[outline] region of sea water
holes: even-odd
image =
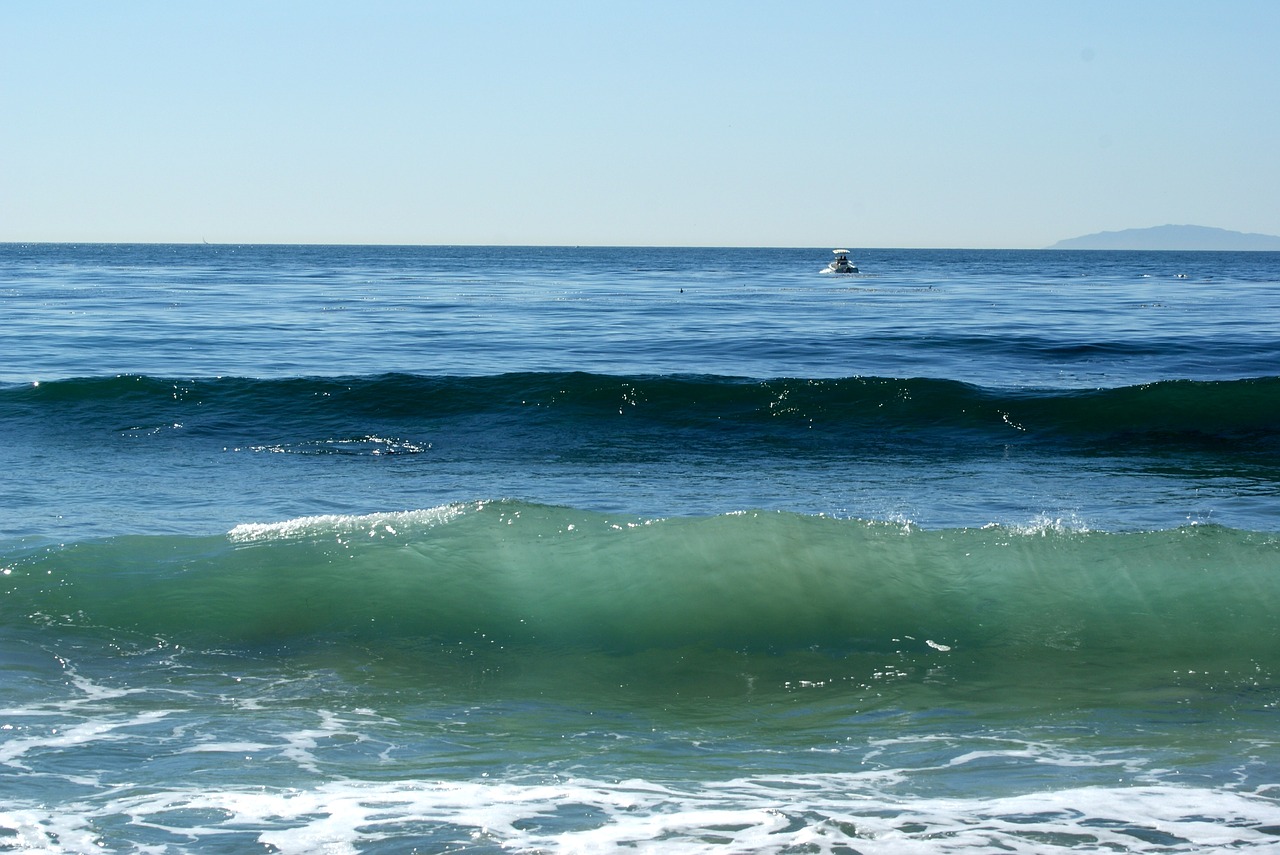
[[[855,251],[861,275],[822,276],[828,249],[751,249],[9,245],[0,256],[0,852],[656,852],[1237,852],[1280,850],[1280,253]]]

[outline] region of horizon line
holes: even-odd
[[[546,243],[522,244],[455,243],[305,242],[282,242],[274,241],[212,242],[203,239],[199,241],[132,240],[128,241],[94,240],[0,240],[0,246],[125,246],[224,247],[349,247],[394,248],[589,249],[699,249],[722,250],[818,250],[826,247],[822,245],[805,246],[738,244],[569,244]],[[845,246],[856,247],[849,252],[872,251],[890,251],[1059,252],[1103,253],[1108,252],[1279,252],[1269,249],[1225,249],[1188,247],[1128,248],[1095,248],[1050,246],[1032,247],[916,246],[860,246],[846,242]]]

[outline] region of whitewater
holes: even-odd
[[[0,259],[0,850],[26,852],[860,852],[1231,852],[1280,850],[1280,627],[1280,253],[856,250],[857,276],[822,276],[829,249],[7,245]]]

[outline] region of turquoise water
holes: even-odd
[[[0,849],[37,852],[704,852],[1271,851],[1280,846],[1277,737],[1280,568],[1280,254],[876,251],[855,253],[861,276],[820,276],[829,250],[5,245],[0,248],[0,468]]]

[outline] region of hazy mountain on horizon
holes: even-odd
[[[1192,225],[1165,225],[1154,227],[1101,232],[1059,241],[1049,249],[1141,250],[1208,250],[1231,251],[1280,251],[1280,236],[1238,232],[1224,229]]]

